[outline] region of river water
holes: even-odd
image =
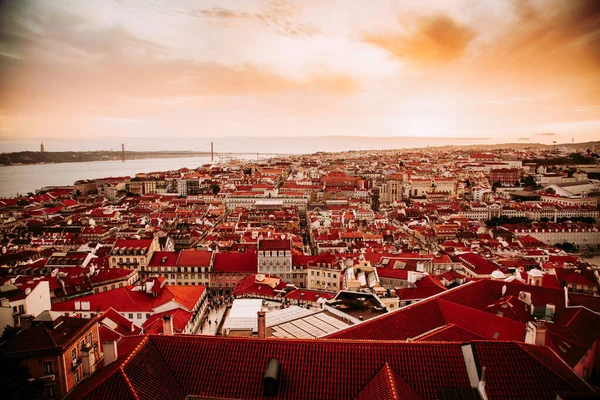
[[[187,158],[146,159],[121,161],[103,161],[87,162],[4,166],[0,167],[0,198],[13,197],[19,194],[27,194],[45,186],[57,186],[72,185],[75,181],[83,179],[91,179],[114,176],[133,176],[137,173],[174,170],[186,167],[195,168],[210,162],[210,157],[191,157]]]

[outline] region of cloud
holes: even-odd
[[[534,135],[541,136],[557,136],[557,134],[555,133],[538,133]]]
[[[0,106],[13,111],[51,110],[62,106],[72,112],[102,108],[119,109],[123,98],[136,98],[161,99],[191,97],[251,96],[262,97],[290,93],[320,95],[333,94],[343,96],[349,95],[359,90],[359,83],[353,78],[345,74],[315,68],[300,77],[285,76],[268,66],[252,64],[226,65],[215,62],[178,58],[173,58],[166,47],[139,38],[120,26],[98,26],[89,24],[83,19],[67,13],[57,14],[51,13],[45,16],[34,15],[30,17],[35,23],[35,30],[15,17],[9,29],[0,27],[0,38],[9,36],[27,42],[27,46],[20,46],[18,50],[25,56],[23,60],[10,58],[0,58]]]
[[[481,47],[482,60],[496,73],[500,71],[516,74],[535,76],[536,80],[543,79],[554,79],[565,76],[565,72],[583,72],[595,74],[600,66],[600,2],[596,0],[577,0],[569,1],[551,0],[540,2],[529,0],[513,0],[513,6],[516,19],[497,38]]]
[[[362,41],[376,46],[386,51],[396,58],[403,59],[422,64],[441,64],[450,62],[459,58],[464,54],[467,47],[476,36],[476,32],[469,27],[458,22],[446,15],[436,15],[421,18],[412,24],[406,23],[398,28],[404,28],[408,33],[365,34]]]
[[[516,140],[521,141],[528,141],[531,139],[527,137],[520,137]]]
[[[238,25],[249,24],[253,26],[273,31],[281,35],[299,38],[305,38],[319,33],[319,30],[312,24],[308,23],[298,22],[300,15],[299,10],[290,3],[282,1],[270,1],[256,12],[242,11],[219,7],[214,7],[203,9],[198,9],[189,11],[188,15],[205,19],[217,23],[229,25]]]

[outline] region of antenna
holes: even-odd
[[[554,152],[555,148],[557,142],[556,141],[552,141],[553,145],[553,150]]]
[[[125,162],[125,146],[123,142],[122,145],[122,162]]]

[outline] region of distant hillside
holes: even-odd
[[[534,149],[551,149],[555,146],[538,143],[506,143],[504,144],[458,145],[436,146],[431,148],[440,149],[451,149],[455,148],[479,150],[484,149],[525,149],[529,148]],[[600,145],[600,141],[593,141],[595,142],[571,143],[556,144],[555,148],[566,147],[575,150],[584,150],[593,148],[594,145]]]
[[[214,148],[234,155],[241,152],[268,154],[310,154],[320,152],[334,153],[346,151],[395,150],[417,148],[426,148],[440,150],[460,149],[464,151],[507,148],[512,149],[551,149],[553,145],[548,145],[537,143],[471,144],[475,141],[486,140],[481,138],[454,138],[454,145],[447,145],[448,138],[403,137],[399,136],[391,137],[344,136],[327,135],[316,137],[240,137],[204,138],[189,139],[185,138],[171,138],[167,141],[162,142],[145,138],[132,138],[127,141],[132,147],[143,148],[151,145],[178,148],[200,148],[213,141],[217,144]],[[0,165],[54,163],[120,160],[121,151],[93,151],[41,152],[26,151],[0,154]],[[208,156],[210,152],[192,151],[163,150],[163,151],[126,152],[126,159],[145,159]],[[556,148],[565,146],[576,150],[584,150],[600,143],[596,142],[556,144]]]
[[[79,162],[121,160],[121,152],[109,151],[77,152],[29,152],[22,152],[6,153],[0,154],[0,165],[31,164],[54,163]],[[135,159],[164,158],[177,158],[184,157],[205,156],[211,154],[204,152],[171,152],[126,152],[126,159],[130,160]]]

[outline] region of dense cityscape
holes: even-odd
[[[412,398],[592,398],[598,383],[600,312],[598,251],[600,246],[598,145],[576,152],[566,147],[482,150],[436,149],[331,153],[210,163],[197,168],[77,181],[67,187],[45,187],[26,196],[0,199],[1,236],[0,285],[3,365],[20,359],[30,370],[29,385],[5,374],[3,380],[34,397],[81,399],[110,398],[376,398],[395,398],[396,392]]]
[[[600,400],[600,0],[0,0],[0,400]]]

